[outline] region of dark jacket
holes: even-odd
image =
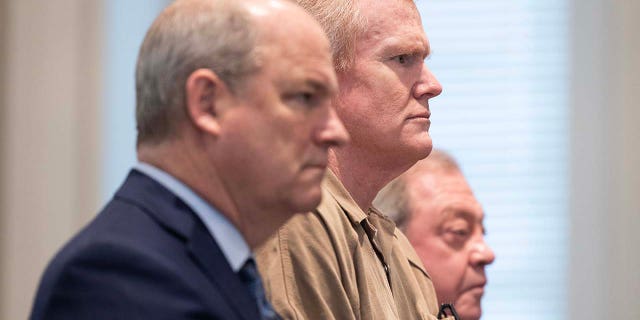
[[[133,170],[117,193],[97,217],[65,246],[50,263],[43,276],[35,299],[30,319],[88,319],[92,320],[137,319],[237,319],[252,320],[260,318],[256,303],[238,276],[232,270],[220,249],[196,214],[181,200],[158,183],[140,172]]]

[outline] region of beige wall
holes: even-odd
[[[3,56],[7,69],[2,73],[3,99],[3,128],[1,180],[2,199],[0,231],[1,258],[0,263],[0,292],[2,296],[1,319],[26,319],[34,291],[45,264],[68,237],[93,215],[97,207],[97,188],[100,122],[98,116],[100,110],[102,19],[101,1],[71,0],[46,1],[42,0],[4,0],[5,8],[2,30],[8,30]]]
[[[640,283],[640,250],[636,249],[640,241],[640,124],[640,34],[640,2],[632,0],[573,0],[574,13],[573,76],[571,122],[572,130],[572,172],[571,226],[570,302],[571,319],[640,319],[640,305],[637,300]]]
[[[6,7],[6,0],[0,0],[0,182],[4,180],[3,172],[5,155],[4,157],[5,143],[4,138],[6,135],[6,122],[7,118],[5,112],[6,107],[5,98],[5,87],[4,78],[6,61],[5,40],[6,42],[7,20],[8,17]],[[4,183],[0,183],[0,243],[4,242],[5,238],[1,235],[4,230],[4,193]],[[5,310],[4,301],[5,301],[2,283],[0,281],[0,316],[2,316],[1,310]],[[0,244],[0,261],[5,261],[8,257],[4,253],[4,247]],[[3,266],[0,262],[0,275],[2,275]]]

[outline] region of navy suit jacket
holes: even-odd
[[[139,319],[234,319],[251,320],[260,319],[257,304],[236,273],[231,268],[219,247],[199,218],[182,200],[158,183],[140,172],[133,170],[119,190],[98,216],[67,244],[53,259],[43,275],[34,303],[30,319],[88,319],[92,320]]]

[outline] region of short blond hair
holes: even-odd
[[[298,4],[315,17],[324,30],[330,40],[335,68],[337,72],[348,70],[353,64],[355,53],[355,46],[357,37],[361,35],[366,29],[366,21],[359,12],[358,5],[358,0],[295,0]]]
[[[335,68],[336,72],[342,72],[346,71],[353,65],[355,58],[356,40],[364,33],[367,28],[367,21],[365,17],[361,15],[358,6],[360,0],[292,0],[302,7],[316,19],[322,27],[330,40]],[[414,0],[404,0],[412,4],[416,9]]]

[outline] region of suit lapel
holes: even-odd
[[[189,251],[194,259],[199,265],[203,272],[219,290],[236,313],[245,319],[250,320],[260,319],[257,303],[239,277],[231,268],[220,249],[202,223],[196,223],[192,232],[188,246]]]
[[[170,232],[184,240],[186,248],[194,261],[226,300],[229,307],[234,310],[240,318],[248,320],[260,319],[257,303],[252,297],[249,292],[236,273],[232,270],[223,253],[204,225],[188,205],[166,188],[152,179],[136,170],[132,170],[123,186],[118,191],[115,197],[135,204],[142,208],[160,224]]]

